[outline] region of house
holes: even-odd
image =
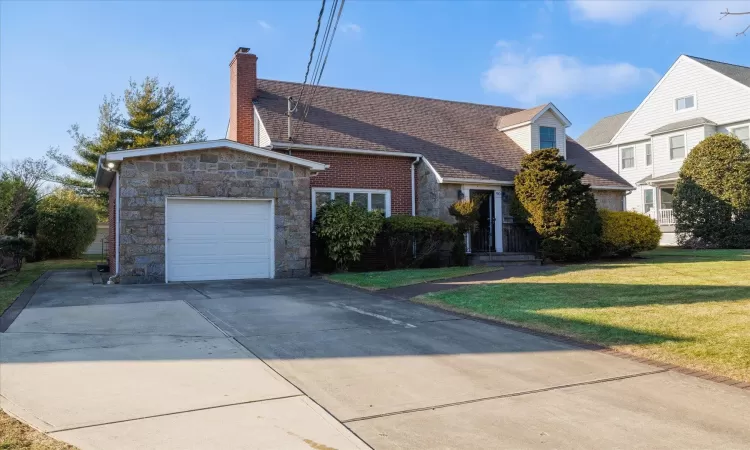
[[[601,161],[637,188],[626,195],[626,209],[641,212],[655,218],[662,230],[662,245],[676,245],[675,222],[672,210],[673,191],[685,156],[703,139],[716,133],[731,133],[750,146],[750,67],[742,66],[684,55],[682,54],[635,110],[603,118],[581,135],[578,141]]]
[[[110,190],[110,270],[126,282],[285,277],[302,277],[310,274],[310,230],[317,208],[328,200],[342,198],[385,213],[431,216],[449,220],[447,207],[457,199],[479,193],[485,194],[481,234],[470,237],[467,251],[499,252],[523,250],[523,242],[509,212],[513,181],[524,155],[539,148],[558,147],[566,159],[587,173],[583,181],[591,185],[601,206],[621,210],[625,193],[634,188],[565,133],[570,122],[551,102],[528,110],[320,86],[306,115],[302,104],[290,114],[302,85],[257,78],[257,57],[240,47],[230,63],[230,120],[226,139],[162,147],[112,152],[101,157],[96,177],[97,187]]]

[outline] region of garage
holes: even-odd
[[[177,198],[167,197],[165,218],[166,240],[166,270],[165,277],[167,282],[233,279],[274,278],[273,199],[205,198]]]

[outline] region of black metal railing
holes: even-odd
[[[511,224],[503,224],[503,251],[508,252],[535,253],[539,252],[539,235],[531,225],[519,223],[520,224],[513,223]]]
[[[472,252],[490,252],[494,251],[494,236],[489,228],[484,228],[480,227],[474,231],[471,235],[471,248]]]

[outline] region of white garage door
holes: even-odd
[[[272,278],[273,224],[271,201],[253,200],[205,199],[168,199],[166,209],[166,233],[167,281],[188,281],[256,278]]]

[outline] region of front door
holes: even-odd
[[[477,227],[471,235],[471,248],[472,252],[495,252],[495,221],[494,190],[475,190],[473,189],[469,191],[470,198],[479,202],[479,219]]]

